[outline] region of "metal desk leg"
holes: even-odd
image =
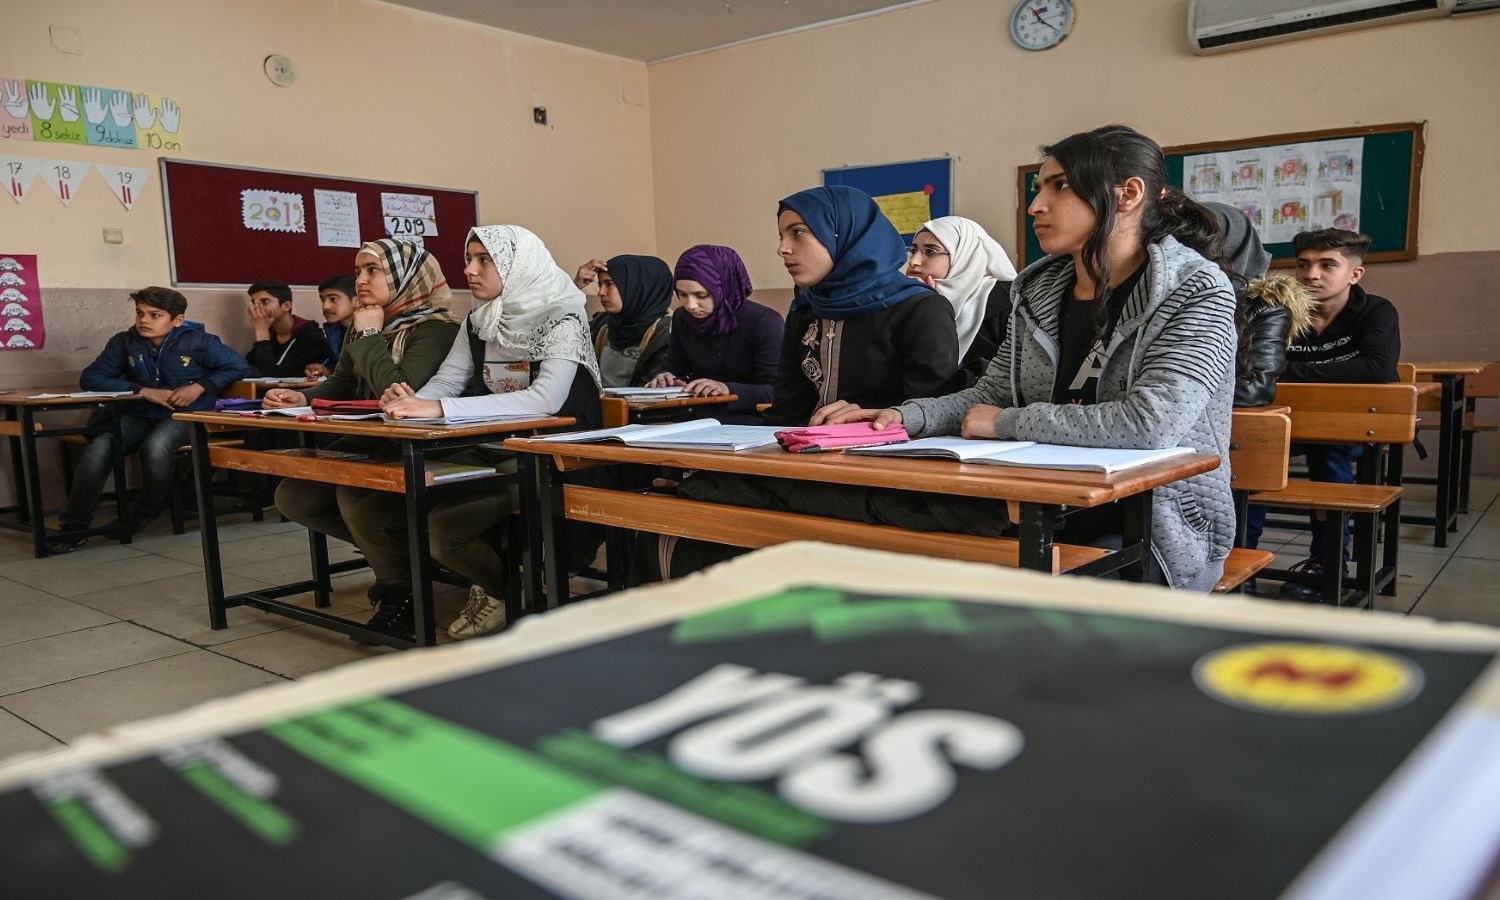
[[[1379,592],[1384,596],[1395,596],[1397,592],[1397,581],[1399,570],[1399,550],[1402,500],[1399,496],[1385,511],[1382,518],[1384,539],[1382,551],[1382,567],[1390,573],[1390,580]],[[1389,445],[1384,483],[1389,486],[1401,487],[1404,476],[1404,444]]]
[[[212,485],[213,472],[209,452],[207,432],[203,424],[194,422],[191,443],[195,490],[199,513],[199,524],[211,628],[218,631],[227,627],[227,615]]]
[[[1122,549],[1136,548],[1139,554],[1138,560],[1123,569],[1121,576],[1126,580],[1138,583],[1148,583],[1153,581],[1154,556],[1151,549],[1152,531],[1152,491],[1143,491],[1119,501],[1124,514]]]
[[[522,598],[525,614],[535,613],[545,608],[543,568],[546,551],[541,524],[542,510],[539,495],[537,469],[545,462],[535,455],[521,452],[518,456],[518,470],[520,494],[520,506],[524,520],[526,548],[522,561],[523,594]],[[508,618],[511,623],[515,620],[513,616]]]
[[[1442,388],[1439,422],[1439,448],[1437,466],[1434,523],[1434,547],[1447,547],[1447,536],[1450,512],[1450,494],[1449,483],[1454,476],[1453,457],[1453,423],[1454,379],[1451,375],[1440,376]]]
[[[312,576],[314,583],[314,607],[325,608],[331,605],[331,576],[328,552],[327,535],[313,529],[307,529],[309,542],[309,554]],[[304,448],[312,449],[316,447],[315,435],[310,432],[301,432],[301,442]],[[254,497],[252,503],[257,505],[261,502],[260,484],[252,482],[251,490]]]
[[[115,484],[116,513],[118,530],[117,536],[121,544],[130,544],[133,533],[129,516],[130,510],[120,410],[110,408],[110,432],[115,442],[115,451],[112,458]]]
[[[42,498],[40,471],[35,431],[35,417],[33,408],[24,405],[20,410],[20,437],[23,483],[18,485],[18,492],[25,495],[24,507],[29,511],[29,522],[32,533],[35,558],[44,558],[47,554],[45,546],[46,538],[45,516]]]
[[[21,522],[30,523],[30,517],[29,498],[27,488],[26,471],[23,461],[22,445],[19,435],[8,438],[11,452],[11,463],[17,511]],[[18,408],[7,406],[3,421],[18,421]]]
[[[1449,432],[1449,446],[1452,454],[1448,459],[1447,504],[1449,519],[1448,531],[1456,532],[1461,493],[1460,489],[1461,475],[1463,468],[1463,431],[1466,385],[1466,376],[1458,375],[1452,378],[1452,406],[1449,410],[1451,425]]]
[[[559,540],[561,532],[558,526],[558,518],[562,511],[560,480],[555,471],[555,462],[550,456],[538,460],[535,469],[538,500],[538,525],[544,550],[542,564],[547,601],[546,609],[555,609],[567,602],[569,595],[567,561],[564,557],[565,548],[561,547]]]
[[[1053,574],[1054,517],[1055,509],[1052,505],[1022,502],[1021,507],[1019,562],[1020,568]]]
[[[415,637],[417,646],[433,646],[436,642],[434,622],[433,590],[427,516],[428,506],[424,453],[423,445],[416,441],[403,441],[403,448],[407,528],[412,582]]]

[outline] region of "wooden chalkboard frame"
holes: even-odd
[[[457,197],[467,197],[472,204],[472,224],[478,224],[478,190],[416,184],[291,170],[239,165],[229,163],[164,157],[158,157],[158,173],[163,199],[163,215],[167,241],[171,284],[175,287],[210,288],[243,288],[248,281],[186,280],[180,279],[177,240],[175,233],[171,191],[172,179],[168,166],[177,165],[201,168],[222,169],[240,173],[254,173],[332,183],[342,183],[365,188],[390,188],[405,192],[424,191]],[[314,289],[318,280],[288,279],[289,286],[295,289]],[[340,248],[353,259],[354,248]],[[276,274],[273,269],[268,269],[269,274]]]
[[[1399,249],[1374,251],[1368,255],[1366,262],[1412,261],[1418,257],[1418,223],[1420,216],[1420,181],[1425,150],[1423,121],[1278,134],[1241,139],[1213,141],[1164,147],[1164,154],[1169,157],[1212,152],[1246,150],[1278,145],[1390,134],[1410,133],[1412,140],[1411,165],[1409,175],[1408,212],[1403,246]],[[1018,166],[1017,182],[1018,200],[1016,241],[1021,267],[1035,261],[1028,255],[1028,239],[1029,231],[1027,210],[1030,201],[1029,178],[1040,169],[1040,163]],[[1295,261],[1288,257],[1275,257],[1272,263],[1273,268],[1290,267]]]

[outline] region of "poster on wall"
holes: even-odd
[[[359,248],[362,244],[360,237],[358,217],[358,196],[355,192],[319,189],[314,189],[314,208],[319,246]]]
[[[429,195],[409,193],[389,193],[381,192],[382,217],[386,234],[393,237],[412,238],[420,242],[423,238],[438,236],[434,198]]]
[[[22,203],[41,170],[41,160],[27,157],[0,156],[0,183],[15,202]]]
[[[1186,156],[1183,174],[1187,194],[1202,202],[1222,202],[1245,212],[1265,244],[1288,242],[1299,232],[1334,227],[1359,231],[1363,138],[1351,138]]]
[[[0,350],[15,350],[41,349],[44,345],[45,331],[43,322],[40,288],[36,255],[0,253]]]
[[[304,200],[300,193],[258,189],[241,190],[241,213],[243,226],[248,230],[298,233],[306,233],[306,218]]]
[[[175,97],[123,89],[32,80],[17,76],[0,75],[0,138],[8,139],[177,152],[182,151],[183,111]]]

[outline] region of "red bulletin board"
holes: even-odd
[[[262,279],[282,280],[295,287],[311,288],[332,275],[352,272],[356,247],[319,246],[314,189],[349,192],[357,194],[359,235],[365,241],[387,236],[381,205],[381,193],[407,193],[433,196],[437,234],[423,239],[451,279],[461,271],[465,236],[477,222],[477,192],[224,165],[162,158],[160,168],[173,285],[180,286],[215,287],[241,287]],[[304,232],[253,230],[244,226],[241,192],[246,190],[300,193],[305,211]]]

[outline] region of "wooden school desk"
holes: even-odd
[[[1460,473],[1462,466],[1462,435],[1465,405],[1465,378],[1483,371],[1486,363],[1474,361],[1411,362],[1416,378],[1430,378],[1442,387],[1438,412],[1439,438],[1435,508],[1433,516],[1401,515],[1402,523],[1434,526],[1434,547],[1447,547],[1447,533],[1456,531],[1460,502]]]
[[[37,438],[64,438],[69,435],[92,436],[106,432],[114,434],[117,444],[121,440],[119,414],[124,408],[118,404],[139,400],[138,396],[32,399],[36,394],[72,394],[77,388],[18,388],[0,394],[0,432],[9,439],[16,505],[3,509],[0,513],[17,512],[18,522],[0,520],[1,525],[31,532],[35,558],[44,558],[49,534],[46,529]],[[130,543],[124,455],[117,455],[114,464],[117,524],[83,530],[51,532],[50,538],[82,537],[115,532],[122,543]],[[103,408],[110,409],[109,421],[95,424],[45,425],[37,420],[37,414],[57,410],[80,412]]]
[[[211,628],[227,628],[227,609],[243,604],[397,647],[430,646],[436,643],[427,521],[428,489],[438,483],[427,469],[428,453],[493,442],[504,436],[574,425],[575,420],[566,416],[488,421],[466,425],[403,424],[366,420],[329,420],[303,421],[283,416],[252,417],[231,413],[178,413],[176,418],[193,424],[192,450]],[[329,614],[286,602],[282,598],[313,591],[316,607],[328,606],[332,573],[364,564],[329,566],[326,535],[309,531],[312,579],[225,597],[211,485],[214,467],[404,494],[414,596],[415,641],[408,641]],[[209,444],[208,433],[212,430],[280,430],[300,433],[309,452],[315,436],[373,438],[398,443],[402,457],[395,461],[347,460],[244,447]],[[506,480],[514,476],[498,475],[462,479],[477,482],[475,490],[497,489],[496,479]]]
[[[774,445],[741,452],[646,449],[599,443],[559,444],[512,438],[504,446],[522,454],[523,509],[536,509],[540,527],[529,533],[541,542],[530,547],[527,566],[528,610],[541,608],[533,600],[545,583],[549,609],[566,600],[568,587],[552,523],[555,517],[746,547],[761,547],[798,539],[817,539],[971,559],[1055,573],[1065,568],[1074,574],[1105,574],[1121,570],[1127,579],[1144,580],[1148,571],[1153,488],[1218,468],[1218,456],[1193,453],[1112,475],[1052,469],[995,466],[943,460],[856,456],[834,453],[791,454]],[[561,485],[557,473],[601,465],[632,464],[957,495],[1010,503],[1020,530],[1019,540],[930,533],[579,485]],[[1092,508],[1119,501],[1124,515],[1124,546],[1114,553],[1083,548],[1091,558],[1066,565],[1053,537],[1059,520],[1068,509]]]
[[[617,427],[625,424],[666,422],[714,415],[716,408],[739,400],[738,395],[730,394],[711,397],[685,397],[662,400],[633,400],[606,394],[601,399],[602,427]]]
[[[1480,896],[1500,843],[1500,670],[1496,629],[1379,612],[1352,618],[1335,610],[1076,579],[820,544],[789,544],[754,553],[687,578],[538,616],[503,634],[413,654],[392,654],[132,726],[0,769],[0,870],[13,897],[401,898],[821,898],[825,900],[990,900],[1004,898],[1455,900]]]
[[[270,390],[281,389],[300,391],[318,385],[320,381],[301,378],[271,380],[255,379],[244,379],[230,386],[221,396],[226,399],[259,399]]]

